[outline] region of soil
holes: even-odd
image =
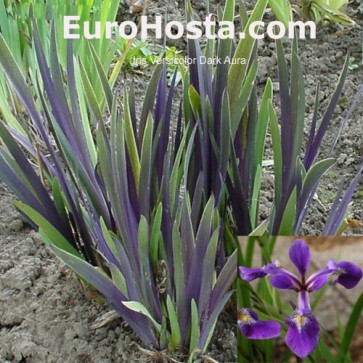
[[[109,311],[107,307],[98,303],[84,290],[71,273],[49,250],[39,239],[36,233],[23,222],[12,205],[13,195],[0,183],[0,362],[25,362],[29,363],[50,362],[88,363],[127,362],[146,362],[148,357],[137,348],[141,343],[128,327],[118,318],[97,329],[91,328],[95,321]],[[343,95],[335,113],[331,131],[325,141],[324,152],[328,150],[341,121],[345,116],[363,78],[362,53],[362,30],[357,28],[339,32],[333,26],[318,31],[316,40],[299,41],[300,54],[305,72],[307,110],[307,121],[311,120],[312,106],[317,83],[319,82],[322,108],[327,105],[347,53],[349,51],[357,68],[349,72]],[[352,114],[332,155],[338,159],[337,165],[325,180],[318,193],[319,201],[315,202],[303,226],[302,235],[319,235],[338,186],[342,178],[346,187],[362,163],[363,147],[363,103],[361,98]],[[218,362],[236,362],[235,324],[229,313],[224,313],[217,327],[207,355]],[[271,41],[266,40],[259,42],[259,70],[258,83],[262,88],[268,76],[277,82],[275,45]],[[152,16],[169,8],[169,20],[184,18],[184,1],[179,0],[153,1],[149,0],[148,13]],[[264,174],[261,213],[261,220],[267,218],[272,204],[273,174],[267,167]],[[361,181],[348,210],[354,219],[363,221],[363,182]],[[142,99],[150,72],[146,70],[142,75],[128,74],[122,77],[134,80],[136,99]],[[192,1],[198,17],[206,11],[206,1]],[[357,227],[346,232],[350,234],[361,234],[363,230]],[[186,44],[182,41],[176,45],[182,48]],[[218,1],[211,1],[213,10]],[[358,11],[354,16],[360,23]],[[359,10],[352,8],[352,13]],[[362,346],[355,343],[356,348]]]

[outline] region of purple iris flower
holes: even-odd
[[[273,287],[283,290],[287,289],[292,290],[298,293],[298,304],[293,314],[287,317],[286,322],[288,328],[285,340],[290,350],[303,359],[309,355],[317,346],[320,328],[318,323],[315,317],[312,313],[310,305],[310,293],[320,289],[329,281],[330,276],[338,275],[332,284],[340,284],[348,289],[355,287],[361,279],[363,274],[360,267],[348,261],[342,261],[338,263],[332,260],[328,262],[327,266],[319,270],[307,278],[306,274],[309,267],[311,256],[309,247],[303,240],[295,240],[289,250],[289,256],[298,271],[298,276],[283,267],[278,260],[259,269],[243,267],[239,267],[239,273],[242,280],[249,282],[267,276],[271,276],[270,283]]]
[[[274,321],[263,321],[259,320],[258,315],[252,310],[247,308],[243,308],[238,310],[237,315],[238,323],[241,333],[245,336],[250,339],[269,339],[274,338],[280,336],[281,332],[281,328],[280,324]]]

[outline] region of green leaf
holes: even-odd
[[[273,89],[270,77],[267,81],[261,101],[259,113],[257,121],[256,133],[255,140],[255,149],[256,151],[254,159],[255,169],[258,164],[262,166],[263,154],[265,146],[265,142],[268,122],[270,117],[269,106],[272,99],[273,93]]]
[[[222,64],[218,65],[216,69],[215,78],[215,84],[218,85],[217,88],[220,88],[224,93],[226,84],[228,77],[228,73],[230,66],[228,62],[224,62],[227,56],[230,56],[232,47],[233,39],[219,39],[218,42],[218,58],[222,60]],[[235,0],[227,0],[224,8],[223,15],[217,18],[226,21],[233,22],[234,18],[235,6]]]
[[[160,78],[162,69],[162,64],[156,66],[153,75],[149,81],[143,104],[141,116],[140,118],[139,137],[143,139],[143,135],[146,123],[150,113],[152,112],[155,100],[155,98]]]
[[[79,103],[79,107],[80,115],[85,136],[88,150],[92,161],[92,165],[96,166],[97,158],[97,154],[95,142],[93,138],[92,132],[89,115],[89,107],[93,107],[97,108],[93,110],[95,119],[96,118],[97,122],[102,120],[102,116],[100,113],[97,117],[97,112],[101,112],[98,107],[98,103],[91,106],[87,97],[86,92],[83,85],[81,72],[80,67],[80,62],[75,62],[75,79],[77,92]]]
[[[333,167],[335,163],[335,159],[329,158],[331,159],[325,159],[320,161],[313,165],[307,173],[303,181],[303,186],[301,194],[303,199],[301,200],[306,201],[311,193],[315,188],[316,184],[320,181],[322,177],[327,171]]]
[[[205,353],[207,349],[215,331],[215,328],[217,324],[218,320],[219,319],[215,319],[215,320],[211,327],[205,343],[201,350],[203,354],[204,353]]]
[[[210,298],[213,287],[215,277],[215,273],[214,269],[215,269],[217,250],[219,239],[220,234],[218,229],[216,229],[213,234],[210,240],[207,248],[201,268],[202,280],[198,302],[200,306],[208,306],[208,302]]]
[[[251,203],[250,210],[250,216],[251,226],[254,230],[258,217],[258,213],[259,197],[260,192],[261,182],[262,169],[260,165],[258,165],[257,168],[254,180],[253,190]]]
[[[125,91],[124,100],[125,98],[124,105],[124,109],[125,131],[125,137],[126,143],[130,158],[132,170],[134,175],[135,184],[138,188],[140,181],[140,177],[141,169],[138,150],[137,146],[136,139],[133,129],[130,111],[129,99],[127,94]]]
[[[126,298],[130,298],[128,296],[128,293],[126,281],[123,275],[119,269],[114,265],[110,263],[109,266],[112,278],[112,280],[114,284],[121,292]]]
[[[361,315],[363,311],[363,294],[361,294],[354,306],[351,314],[349,318],[341,345],[341,353],[340,355],[341,359],[348,354],[351,343],[358,324],[360,320]]]
[[[79,253],[63,235],[48,222],[45,218],[32,208],[30,206],[26,205],[19,201],[15,201],[14,203],[16,207],[33,221],[42,231],[49,240],[44,242],[49,242],[53,244],[57,247],[77,257],[81,258],[81,255]]]
[[[238,45],[234,55],[233,59],[243,59],[247,60],[241,64],[236,63],[231,65],[228,76],[228,93],[230,98],[230,102],[231,114],[233,115],[238,105],[238,97],[240,93],[240,89],[246,75],[247,68],[251,58],[254,46],[255,46],[256,40],[250,34],[248,30],[245,34],[245,39],[241,39]],[[262,19],[267,4],[267,0],[258,0],[255,6],[252,14],[246,26],[247,30],[249,28],[252,22],[258,21]]]
[[[182,345],[182,340],[179,323],[178,320],[177,313],[169,295],[167,295],[167,308],[171,331],[171,342],[174,348],[175,347]]]
[[[245,29],[245,27],[248,21],[248,17],[247,10],[245,4],[243,0],[239,0],[239,14],[241,21],[242,29]]]
[[[179,196],[178,192],[183,175],[183,164],[185,160],[183,157],[185,145],[188,138],[189,128],[187,125],[185,132],[183,136],[173,164],[171,175],[169,180],[170,190],[170,207],[172,211],[173,211],[178,200]]]
[[[141,314],[145,316],[150,319],[150,320],[154,326],[157,332],[160,333],[162,328],[162,325],[157,322],[151,315],[147,309],[146,310],[145,306],[140,303],[136,301],[122,301],[122,304],[126,306],[129,309],[133,311]]]
[[[289,25],[289,21],[293,20],[292,19],[291,7],[289,1],[287,0],[269,0],[269,4],[273,12],[276,16],[276,18],[284,24],[286,29],[287,29]]]
[[[198,309],[196,303],[194,299],[192,299],[191,304],[191,326],[190,337],[189,354],[191,355],[195,353],[199,348],[199,341],[200,333],[199,326]]]
[[[153,136],[153,119],[150,115],[146,124],[143,141],[141,153],[140,166],[140,178],[138,187],[138,191],[140,203],[140,213],[144,215],[146,219],[149,219],[150,209],[150,199],[152,172],[152,154],[153,144],[152,140]]]
[[[149,263],[149,226],[147,221],[145,217],[141,216],[138,228],[139,253],[140,257],[140,261],[142,265],[142,269],[145,270],[147,267]]]
[[[339,23],[343,25],[354,25],[355,23],[350,17],[343,12],[329,5],[328,6],[328,2],[321,0],[312,0],[312,7],[316,9],[321,13],[323,18],[326,17],[326,18],[331,20],[331,21]]]
[[[275,187],[275,206],[281,200],[282,190],[282,151],[281,142],[280,129],[274,108],[271,101],[269,103],[269,112],[271,128],[272,145],[273,151],[274,165]]]
[[[84,66],[81,60],[80,63],[80,72],[82,80],[83,87],[83,91],[86,97],[89,106],[95,117],[97,121],[101,121],[102,119],[102,112],[93,85],[92,85]]]
[[[331,351],[327,344],[325,343],[323,339],[319,339],[318,345],[316,350],[313,355],[315,355],[315,353],[319,353],[318,357],[317,358],[318,362],[322,358],[328,362],[331,363],[337,363],[337,361]],[[339,361],[339,363],[342,363],[342,361]]]
[[[305,112],[305,90],[302,67],[298,56],[297,41],[298,40],[294,39],[292,47],[291,62],[291,77],[290,81],[291,97],[291,121],[293,129],[293,136],[292,149],[293,147],[292,161],[295,161],[300,155],[301,151],[304,132]],[[295,168],[291,168],[291,173],[294,173]],[[289,176],[292,178],[292,175]]]
[[[238,91],[239,93],[237,104],[235,108],[233,114],[231,111],[231,134],[233,138],[235,136],[241,121],[242,116],[246,106],[250,98],[250,96],[253,90],[255,80],[257,73],[258,68],[256,59],[254,60],[249,70],[243,83]]]
[[[106,225],[103,218],[101,217],[100,219],[100,223],[103,236],[105,239],[107,245],[111,251],[113,255],[120,263],[122,262],[118,253],[117,249],[113,240],[111,234]]]
[[[67,218],[68,218],[66,208],[65,201],[58,179],[54,178],[52,180],[52,191],[54,203],[58,212],[58,213],[62,218],[65,223]]]
[[[40,122],[40,118],[33,101],[32,95],[29,90],[25,82],[21,72],[12,53],[7,44],[4,38],[0,32],[0,64],[3,70],[14,87],[19,97],[28,110],[32,117],[36,117],[38,122]]]
[[[264,235],[267,231],[269,223],[269,220],[267,219],[255,228],[250,234],[250,236],[254,236],[258,237]]]
[[[194,86],[191,85],[188,90],[188,94],[192,110],[196,118],[200,118],[201,116],[201,101],[200,96],[194,87]]]
[[[14,116],[10,110],[10,108],[7,102],[8,97],[6,97],[3,91],[0,86],[0,110],[1,115],[8,125],[22,136],[26,138],[27,138],[27,135],[24,129],[21,124]],[[0,79],[0,85],[2,81]],[[4,78],[4,82],[6,82],[5,80]]]
[[[102,110],[102,105],[105,99],[110,113],[112,109],[112,100],[113,98],[111,88],[108,82],[108,80],[102,65],[99,57],[92,44],[87,43],[85,44],[89,44],[94,63],[95,63],[97,74],[101,82],[103,93],[103,97],[99,100],[101,104],[101,108]]]
[[[229,106],[228,92],[223,93],[222,107],[221,124],[222,122],[221,129],[221,138],[220,155],[220,159],[219,161],[220,165],[221,175],[226,175],[229,162],[231,147],[231,116]]]
[[[173,228],[172,238],[173,248],[174,276],[175,290],[177,310],[181,312],[184,308],[185,300],[185,279],[184,260],[179,229],[179,223],[180,223],[177,219],[174,223]]]
[[[282,219],[278,235],[281,236],[288,236],[292,235],[293,231],[294,224],[296,219],[296,187],[291,194],[289,199],[286,205]]]
[[[150,237],[150,258],[152,266],[157,266],[158,260],[159,242],[162,237],[161,229],[163,210],[162,203],[160,203],[153,219]]]

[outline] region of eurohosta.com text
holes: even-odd
[[[158,39],[162,39],[165,37],[171,39],[179,39],[185,36],[189,39],[198,39],[204,37],[208,39],[233,39],[235,38],[244,39],[248,33],[253,39],[264,39],[266,36],[272,39],[280,39],[284,37],[293,38],[297,36],[301,39],[306,39],[307,35],[312,39],[316,39],[316,24],[311,21],[303,22],[301,21],[289,22],[287,27],[282,22],[274,21],[266,23],[262,21],[256,21],[251,23],[248,28],[241,32],[237,31],[233,22],[227,21],[221,21],[217,24],[212,15],[207,16],[204,21],[193,21],[189,22],[185,25],[178,21],[172,21],[163,23],[163,17],[160,15],[155,17],[155,21],[150,23],[147,16],[141,16],[139,25],[132,21],[116,22],[105,22],[104,26],[99,22],[95,22],[94,27],[92,30],[89,22],[80,22],[80,16],[64,16],[64,39],[78,39],[82,37],[89,39],[112,38],[116,35],[126,39],[130,39],[135,38],[139,33],[141,39],[145,40],[151,37]]]

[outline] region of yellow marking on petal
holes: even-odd
[[[237,313],[237,317],[238,321],[245,322],[243,323],[248,323],[252,321],[252,320],[251,316],[247,314],[242,311],[240,311]]]
[[[302,328],[305,323],[307,319],[307,317],[298,315],[295,316],[295,321],[297,325],[299,331]]]
[[[336,273],[340,276],[340,275],[345,274],[345,272],[343,268],[339,268]]]

